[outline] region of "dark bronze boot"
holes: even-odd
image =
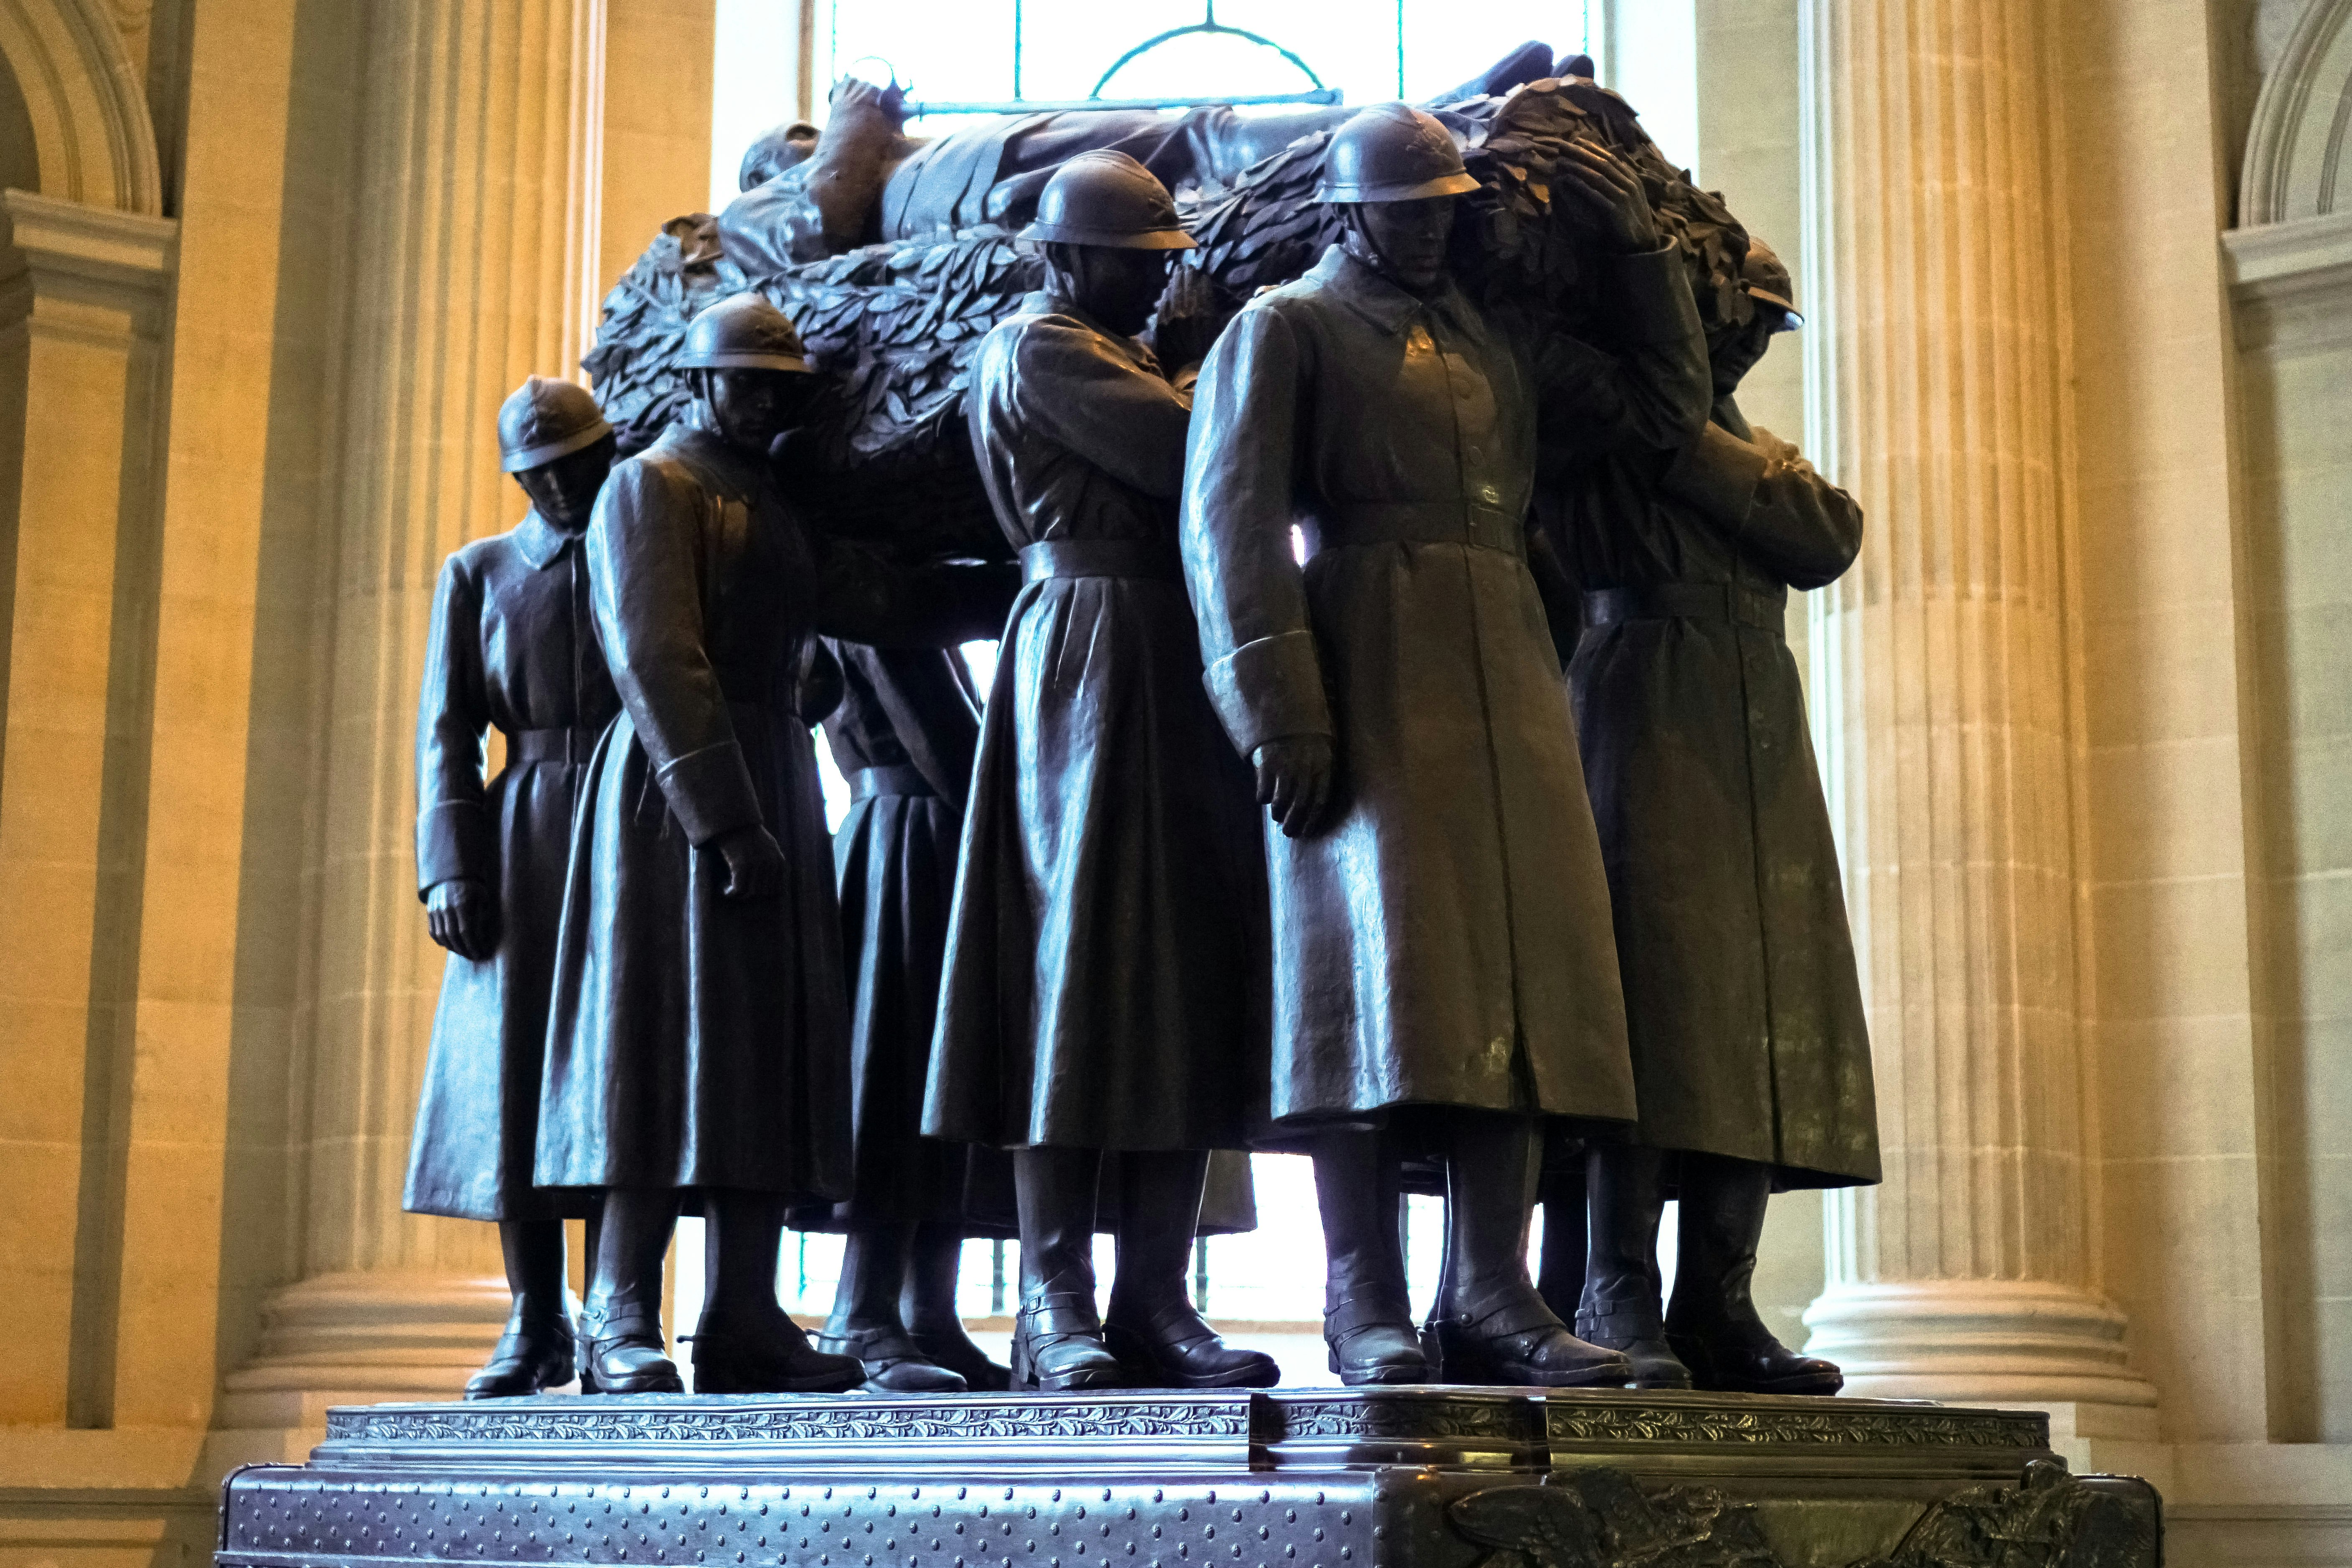
[[[928,1223],[915,1227],[908,1250],[898,1313],[917,1349],[934,1363],[960,1375],[971,1392],[1002,1392],[1010,1387],[1010,1369],[992,1362],[969,1336],[957,1311],[957,1289],[964,1236],[959,1228]]]
[[[828,1353],[815,1347],[796,1322],[777,1307],[772,1314],[762,1313],[749,1321],[726,1317],[707,1309],[693,1338],[695,1391],[698,1394],[842,1393],[856,1388],[867,1381],[868,1370],[857,1355]]]
[[[1770,1167],[1758,1163],[1711,1155],[1685,1154],[1682,1163],[1677,1278],[1664,1325],[1668,1344],[1690,1370],[1695,1387],[1717,1392],[1828,1395],[1843,1389],[1843,1373],[1834,1363],[1790,1351],[1767,1328],[1752,1303],[1751,1282],[1770,1188]]]
[[[576,1374],[577,1349],[572,1326],[565,1317],[539,1314],[527,1318],[519,1304],[488,1362],[467,1384],[463,1394],[467,1400],[534,1394],[572,1382]]]
[[[561,1219],[500,1221],[499,1226],[504,1265],[513,1300],[509,1320],[487,1364],[467,1382],[463,1395],[468,1399],[530,1395],[571,1383],[575,1376],[577,1349],[566,1300],[563,1272],[564,1234]]]
[[[685,1386],[676,1364],[668,1358],[657,1308],[625,1298],[608,1300],[593,1297],[583,1310],[578,1343],[578,1376],[583,1394],[620,1394],[685,1392]]]
[[[1096,1306],[1092,1244],[1101,1153],[1094,1150],[1034,1146],[1014,1151],[1013,1161],[1021,1236],[1022,1305],[1016,1316],[1011,1355],[1010,1382],[1013,1389],[1066,1392],[1122,1387],[1126,1379],[1118,1360],[1107,1348]]]
[[[966,1393],[966,1379],[934,1362],[913,1338],[895,1323],[857,1328],[830,1324],[812,1338],[820,1352],[854,1357],[864,1365],[866,1390],[878,1393],[940,1394]]]
[[[1535,1176],[1533,1120],[1521,1116],[1457,1110],[1447,1120],[1443,1135],[1447,1171],[1446,1266],[1434,1323],[1441,1382],[1563,1387],[1619,1386],[1629,1381],[1633,1372],[1624,1355],[1575,1338],[1545,1304],[1528,1273],[1526,1254]]]
[[[1553,1133],[1549,1140],[1537,1193],[1545,1215],[1536,1284],[1545,1302],[1564,1323],[1574,1320],[1584,1288],[1588,1247],[1585,1163],[1590,1156],[1573,1142]]]
[[[1326,1238],[1328,1267],[1324,1329],[1329,1370],[1350,1386],[1424,1384],[1432,1379],[1432,1363],[1412,1324],[1401,1240],[1400,1162],[1384,1134],[1362,1131],[1335,1131],[1318,1136],[1312,1150],[1318,1210]]]
[[[1205,1183],[1208,1157],[1205,1152],[1153,1152],[1122,1153],[1117,1272],[1104,1329],[1105,1343],[1120,1363],[1129,1386],[1171,1388],[1264,1387],[1279,1380],[1277,1363],[1262,1352],[1227,1345],[1195,1310],[1186,1294],[1185,1278]]]
[[[1663,1208],[1663,1156],[1659,1151],[1633,1144],[1609,1144],[1592,1150],[1587,1158],[1589,1256],[1574,1330],[1580,1339],[1626,1355],[1636,1388],[1690,1388],[1690,1373],[1665,1342],[1656,1242]]]

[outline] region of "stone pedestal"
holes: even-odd
[[[1462,1388],[888,1398],[850,1396],[567,1397],[336,1410],[310,1465],[246,1468],[227,1483],[218,1568],[291,1568],[452,1561],[822,1568],[2158,1568],[2158,1500],[2145,1482],[2074,1478],[2052,1456],[2040,1415],[1902,1402]]]

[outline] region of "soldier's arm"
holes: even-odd
[[[420,899],[440,883],[466,879],[496,881],[496,844],[486,802],[484,739],[489,724],[486,682],[480,661],[481,595],[478,584],[454,554],[441,568],[432,606],[416,731],[417,799],[416,853]]]
[[[1223,727],[1244,758],[1270,742],[1299,737],[1332,737],[1334,730],[1291,533],[1305,358],[1298,334],[1277,309],[1264,304],[1243,310],[1213,348],[1198,384],[1181,506],[1181,542],[1186,577],[1200,629],[1207,688]]]
[[[1670,247],[1618,256],[1607,263],[1610,313],[1622,324],[1612,353],[1559,332],[1533,332],[1531,353],[1538,386],[1541,442],[1548,467],[1556,468],[1590,459],[1629,441],[1663,450],[1678,447],[1706,426],[1714,397],[1705,337],[1678,254]]]
[[[616,468],[598,500],[586,539],[593,615],[614,685],[654,766],[664,795],[693,844],[701,847],[744,827],[762,826],[761,809],[724,696],[707,654],[699,591],[698,528],[701,509],[710,501],[693,482],[661,465],[635,460]]]
[[[1863,511],[1848,494],[1822,477],[1793,446],[1759,428],[1748,442],[1712,424],[1679,452],[1664,476],[1664,487],[1730,537],[1746,555],[1793,588],[1816,589],[1841,575],[1859,554],[1863,528]]]
[[[1156,498],[1175,498],[1182,486],[1192,397],[1158,375],[1139,372],[1098,334],[1076,326],[1045,320],[1025,325],[1014,348],[1011,391],[1024,426],[1062,446],[1140,493]]]

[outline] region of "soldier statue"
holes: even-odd
[[[987,492],[1027,577],[1005,630],[971,790],[923,1128],[932,1135],[1013,1148],[1021,1242],[1021,1300],[1011,1357],[1017,1388],[1270,1385],[1278,1370],[1265,1355],[1226,1346],[1194,1310],[1184,1286],[1210,1150],[1243,1148],[1265,1080],[1267,1013],[1264,874],[1246,773],[1223,741],[1202,689],[1199,643],[1177,559],[1176,516],[1191,401],[1179,321],[1202,319],[1177,289],[1161,314],[1160,347],[1181,369],[1174,381],[1138,338],[1168,285],[1171,256],[1192,246],[1163,185],[1130,156],[1100,151],[1072,158],[1049,183],[1024,237],[1044,244],[1046,285],[987,337],[974,361],[967,413]],[[1106,1315],[1097,1319],[1090,1245],[1106,1154],[1117,1155],[1118,1268]]]
[[[404,1201],[407,1211],[497,1222],[513,1310],[489,1363],[466,1384],[467,1398],[531,1394],[572,1381],[575,1339],[565,1300],[563,1218],[593,1215],[585,1194],[536,1190],[532,1182],[544,1043],[575,796],[591,751],[619,704],[593,635],[581,536],[614,459],[615,438],[591,395],[573,384],[532,376],[504,402],[498,422],[502,463],[533,504],[517,528],[457,550],[442,567],[433,605],[418,720],[417,879],[433,940],[449,952],[425,1068]],[[507,765],[486,785],[484,739],[493,727],[504,735]]]
[[[964,813],[980,729],[979,706],[962,659],[952,650],[875,647],[829,639],[823,644],[838,688],[823,724],[835,761],[851,791],[851,805],[834,838],[850,990],[852,1190],[845,1200],[796,1224],[844,1232],[846,1238],[835,1303],[818,1345],[864,1361],[869,1387],[899,1394],[1003,1390],[1009,1378],[967,1335],[955,1308],[961,1254],[968,1236],[1009,1234],[1013,1186],[1008,1158],[996,1148],[925,1139],[919,1134]]]
[[[601,1193],[601,1232],[581,1330],[583,1392],[677,1392],[658,1316],[662,1256],[681,1201],[698,1205],[708,1223],[708,1294],[695,1344],[697,1392],[831,1391],[855,1386],[866,1376],[858,1359],[817,1352],[777,1302],[777,1248],[786,1203],[843,1196],[848,1181],[847,1038],[837,904],[811,734],[797,708],[803,645],[818,630],[875,642],[955,643],[993,628],[1009,597],[1009,567],[901,572],[803,530],[780,489],[768,458],[772,441],[803,416],[814,382],[789,320],[756,294],[714,304],[690,323],[679,361],[692,383],[689,412],[646,451],[614,468],[586,536],[596,629],[623,705],[590,763],[567,880],[535,1169],[539,1184]]]
[[[1345,1382],[1602,1385],[1628,1379],[1626,1357],[1574,1338],[1538,1296],[1525,1258],[1540,1118],[1622,1123],[1636,1110],[1604,874],[1565,686],[1523,550],[1541,419],[1548,450],[1682,447],[1704,422],[1710,401],[1703,336],[1687,287],[1632,168],[1591,142],[1571,144],[1557,184],[1618,250],[1599,270],[1624,331],[1615,356],[1556,334],[1515,332],[1466,297],[1450,275],[1454,196],[1475,186],[1444,125],[1399,103],[1358,113],[1329,142],[1317,196],[1340,207],[1344,236],[1304,278],[1253,299],[1208,356],[1192,421],[1181,542],[1215,708],[1266,805],[1276,1007],[1270,1109],[1276,1128],[1313,1152],[1329,1260],[1325,1331],[1332,1367]],[[1410,1138],[1443,1161],[1450,1204],[1432,1366],[1411,1321],[1394,1214],[1399,1141]]]
[[[1753,320],[1720,329],[1713,347],[1713,422],[1674,452],[1630,444],[1605,457],[1539,507],[1556,552],[1581,593],[1583,631],[1570,668],[1587,784],[1609,868],[1640,1118],[1637,1141],[1596,1146],[1588,1160],[1590,1249],[1577,1331],[1627,1353],[1641,1386],[1827,1394],[1843,1386],[1838,1367],[1782,1347],[1755,1311],[1748,1286],[1770,1191],[1874,1183],[1881,1176],[1871,1061],[1834,843],[1808,731],[1798,670],[1782,637],[1788,589],[1821,587],[1846,571],[1860,549],[1862,512],[1787,444],[1746,424],[1732,394],[1777,332],[1798,326],[1787,269],[1758,241],[1743,269]],[[1656,1236],[1668,1191],[1679,1197],[1678,1267],[1671,1308],[1661,1314]]]

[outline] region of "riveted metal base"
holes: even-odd
[[[219,1568],[403,1568],[420,1563],[588,1563],[625,1568],[2158,1568],[2160,1540],[2156,1494],[2137,1480],[2070,1477],[2050,1451],[2042,1415],[1908,1402],[1468,1388],[1075,1395],[567,1397],[339,1408],[310,1464],[241,1469],[226,1486]]]

